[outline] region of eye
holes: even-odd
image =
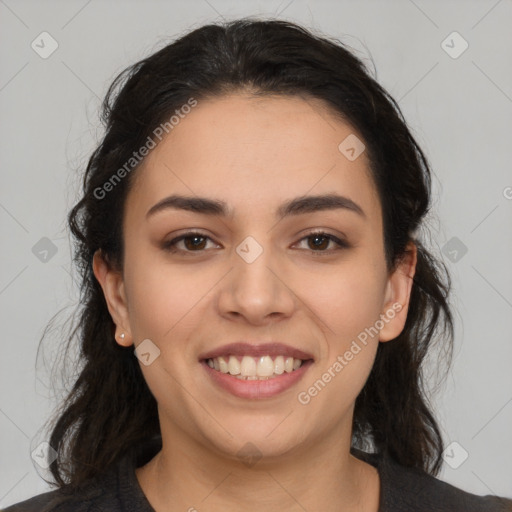
[[[330,253],[333,250],[337,250],[349,248],[350,246],[347,241],[342,240],[335,236],[331,234],[321,231],[315,231],[302,238],[300,241],[301,242],[305,240],[310,241],[307,248],[314,252],[326,252]],[[326,250],[332,242],[334,244],[338,247],[333,248],[335,249]]]
[[[206,249],[207,241],[212,239],[211,238],[199,232],[190,231],[162,244],[162,248],[172,253],[181,252],[191,253],[192,252],[202,252]],[[308,243],[308,248],[311,252],[322,253],[330,253],[334,250],[346,249],[351,247],[349,243],[331,234],[321,231],[317,231],[309,234],[301,239],[299,243],[309,239],[312,243]],[[330,244],[333,244],[338,247],[327,250]],[[177,245],[183,243],[182,248]]]
[[[185,252],[201,252],[205,249],[206,241],[211,239],[207,236],[199,232],[192,232],[192,231],[183,234],[169,241],[162,244],[162,248],[171,252],[176,252],[180,251]],[[184,249],[176,246],[181,242],[183,242]]]

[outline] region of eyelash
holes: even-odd
[[[329,233],[322,231],[313,231],[299,240],[300,242],[309,238],[318,237],[326,238],[330,241],[334,242],[338,247],[336,249],[315,251],[310,249],[311,253],[316,256],[321,256],[324,254],[330,255],[334,251],[351,248],[349,243]],[[183,252],[186,253],[201,253],[205,251],[205,249],[196,251],[177,249],[175,247],[177,243],[185,239],[197,237],[211,240],[211,238],[199,232],[190,231],[162,244],[163,249],[171,253]]]

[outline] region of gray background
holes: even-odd
[[[279,16],[321,31],[350,45],[372,68],[371,55],[380,81],[399,102],[412,129],[427,154],[435,172],[433,213],[430,219],[433,252],[445,260],[453,275],[456,324],[455,359],[450,375],[432,400],[447,444],[452,443],[440,478],[473,493],[512,496],[512,270],[512,188],[511,153],[512,113],[511,2],[506,0],[454,1],[397,0],[393,1],[329,1],[277,0],[243,2],[219,0],[124,2],[91,0],[51,2],[0,0],[0,68],[1,153],[0,224],[2,245],[0,272],[0,308],[2,335],[0,369],[0,508],[51,488],[38,476],[47,474],[30,456],[45,439],[41,429],[65,388],[65,382],[56,381],[57,395],[51,389],[50,368],[56,362],[58,331],[45,344],[36,365],[36,349],[45,326],[57,311],[65,308],[56,321],[63,322],[78,301],[65,216],[78,197],[80,174],[102,132],[96,112],[111,80],[121,70],[188,30],[207,22],[253,14]],[[30,47],[33,40],[42,47],[40,34],[46,30],[59,43],[56,52],[44,59]],[[470,46],[455,59],[465,43],[453,33],[457,31]]]

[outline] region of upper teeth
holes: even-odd
[[[271,356],[267,355],[255,358],[247,355],[243,356],[240,361],[236,356],[231,355],[224,357],[222,356],[207,360],[207,364],[211,367],[223,373],[228,373],[234,376],[239,376],[239,378],[246,378],[253,380],[262,377],[268,378],[276,375],[280,375],[285,372],[289,373],[299,368],[303,361],[292,357],[287,357],[280,355],[273,360]]]

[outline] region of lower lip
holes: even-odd
[[[311,359],[302,364],[300,368],[289,373],[286,372],[280,375],[267,380],[243,380],[229,374],[225,374],[212,368],[204,360],[201,363],[205,370],[215,383],[225,390],[238,397],[249,399],[256,399],[269,398],[278,395],[291,387],[301,379],[305,373],[313,363]]]

